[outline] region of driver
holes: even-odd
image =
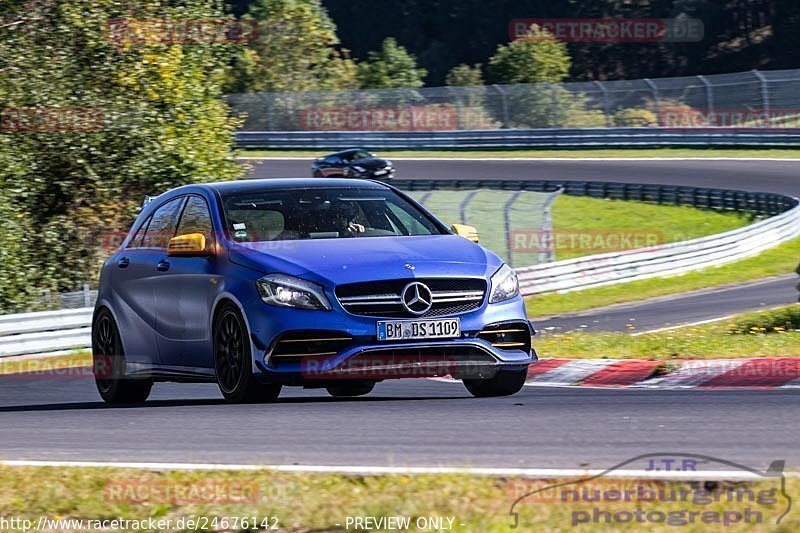
[[[357,207],[351,204],[342,202],[332,206],[330,210],[330,215],[334,228],[339,232],[341,237],[351,237],[359,233],[364,233],[366,229],[364,225],[353,222],[358,215],[358,211]]]

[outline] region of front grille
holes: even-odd
[[[335,289],[336,296],[343,307],[350,313],[365,316],[409,318],[431,317],[450,315],[468,312],[480,308],[483,303],[486,291],[486,281],[482,279],[468,278],[421,278],[419,279],[407,279],[387,280],[341,285]],[[416,315],[406,310],[402,303],[401,294],[404,288],[411,282],[421,282],[428,286],[432,294],[432,307],[423,315]]]

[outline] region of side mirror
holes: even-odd
[[[211,255],[206,250],[206,240],[204,235],[199,233],[194,233],[176,236],[169,241],[167,252],[169,256],[200,256]]]
[[[460,224],[453,224],[451,228],[455,234],[465,238],[473,242],[478,243],[479,239],[478,233],[476,228],[468,225]]]

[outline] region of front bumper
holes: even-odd
[[[264,381],[303,384],[341,379],[370,379],[374,380],[421,377],[451,376],[457,378],[488,378],[500,371],[521,369],[538,359],[534,349],[529,345],[520,349],[509,349],[492,344],[485,336],[487,328],[498,328],[505,324],[515,324],[516,329],[527,328],[527,336],[535,334],[527,319],[521,297],[498,304],[487,305],[473,312],[457,315],[461,321],[462,337],[440,340],[378,341],[376,335],[378,318],[350,314],[344,310],[327,312],[269,308],[255,317],[249,316],[255,347],[255,365]],[[304,333],[311,330],[324,334],[346,334],[352,341],[334,352],[287,357],[275,354],[278,341],[295,332],[301,340]]]

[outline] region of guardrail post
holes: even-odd
[[[765,114],[765,119],[769,121],[769,117],[768,117],[770,110],[769,95],[768,82],[765,76],[758,70],[754,69],[752,72],[755,77],[759,80],[761,88],[762,107]]]
[[[509,105],[508,104],[507,92],[498,85],[492,85],[491,87],[500,94],[501,98],[501,106],[503,116],[503,120],[502,129],[509,129],[510,127]]]
[[[83,299],[84,307],[90,307],[91,305],[90,293],[90,289],[88,284],[83,284]]]
[[[706,98],[707,114],[709,118],[714,112],[714,106],[713,87],[706,77],[702,75],[698,75],[697,78],[703,83],[705,87]]]
[[[644,83],[648,85],[652,92],[654,100],[654,105],[656,116],[660,116],[660,95],[659,90],[656,84],[649,78],[643,79]]]
[[[603,96],[603,106],[606,122],[607,127],[613,127],[611,112],[610,101],[608,95],[608,91],[604,84],[598,81],[594,81],[592,84],[599,88]]]
[[[513,249],[511,238],[511,212],[513,205],[524,191],[519,190],[514,192],[505,204],[503,209],[505,237],[506,243],[508,265],[512,267],[514,266]]]
[[[467,212],[469,205],[474,198],[481,189],[475,189],[467,194],[459,205],[459,209],[461,221],[462,224],[468,224],[468,216]]]
[[[550,127],[563,127],[563,125],[559,119],[559,112],[560,104],[558,98],[558,94],[556,86],[550,83],[545,83],[544,85],[551,90],[552,94],[551,98],[552,104],[551,116],[553,117],[553,122]]]

